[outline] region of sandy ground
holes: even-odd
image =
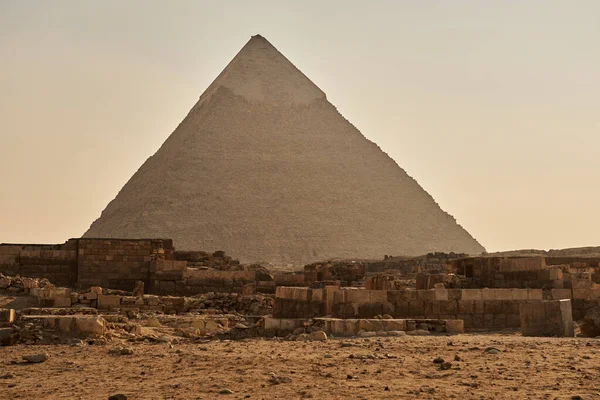
[[[179,345],[132,343],[133,355],[110,355],[109,350],[119,344],[71,346],[17,346],[0,348],[0,376],[12,373],[13,377],[0,379],[0,399],[107,399],[109,395],[124,393],[131,399],[297,399],[304,398],[327,399],[445,399],[450,398],[473,399],[569,399],[574,398],[591,399],[600,397],[600,360],[598,356],[600,339],[524,338],[514,335],[457,335],[452,336],[351,339],[331,339],[325,342],[292,342],[264,339],[254,339],[234,342],[226,341]],[[22,355],[45,351],[51,357],[42,364],[16,364]],[[444,370],[432,361],[438,357],[451,362],[450,369]],[[485,352],[490,346],[500,350],[496,355]],[[229,389],[232,394],[219,394],[223,389]]]

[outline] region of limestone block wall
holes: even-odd
[[[430,253],[426,255],[415,257],[396,257],[388,256],[382,261],[370,262],[366,263],[366,268],[367,274],[380,273],[388,271],[397,273],[403,276],[410,277],[419,272],[442,272],[446,271],[446,264],[452,260],[466,258],[469,254],[459,253],[444,253],[438,252],[436,253]]]
[[[365,276],[366,270],[365,264],[361,262],[347,261],[343,261],[335,262],[331,261],[329,262],[308,264],[304,268],[304,282],[308,285],[314,282],[325,281],[340,281],[344,285],[350,285],[354,282],[359,282],[363,280]]]
[[[559,266],[548,267],[545,257],[478,257],[456,260],[450,263],[449,271],[465,277],[467,287],[478,288],[484,287],[493,288],[565,288],[563,277],[563,268]]]
[[[293,272],[285,272],[283,273],[279,272],[272,275],[277,286],[305,286],[305,278],[304,274]]]
[[[146,287],[150,287],[150,266],[152,261],[159,259],[169,259],[172,255],[172,241],[159,239],[144,239],[140,240],[118,239],[78,239],[78,284],[82,287],[99,286],[125,290],[132,290],[137,280],[145,281]]]
[[[323,289],[277,287],[273,317],[282,318],[310,318],[329,315],[335,318],[357,319],[370,318],[386,314],[395,318],[463,320],[466,329],[499,329],[511,327],[517,328],[520,324],[519,315],[519,304],[543,300],[543,293],[541,289],[442,289],[420,290],[367,290],[363,289],[327,287]]]
[[[600,288],[576,288],[574,289],[553,289],[551,292],[551,299],[554,300],[570,299],[572,307],[572,315],[575,320],[583,319],[587,311],[588,311],[592,308],[600,306]]]
[[[256,290],[256,273],[253,271],[231,271],[209,270],[199,270],[187,269],[184,275],[184,281],[176,283],[176,290],[178,294],[190,294],[214,292],[215,293],[226,293],[253,294]]]
[[[315,289],[299,287],[286,287],[280,286],[276,288],[273,316],[276,318],[290,318],[294,319],[303,318],[312,318],[326,315],[326,303],[327,289]]]
[[[226,255],[224,251],[216,251],[212,253],[201,251],[184,251],[178,250],[174,252],[174,259],[178,261],[186,261],[189,266],[199,267],[201,266],[218,269],[223,268],[227,269],[229,267],[239,265],[240,261],[231,257]]]
[[[13,276],[18,275],[34,278],[46,278],[58,285],[65,286],[69,286],[77,280],[77,240],[70,240],[63,244],[57,245],[17,244],[18,245],[6,244],[0,244],[0,273]]]

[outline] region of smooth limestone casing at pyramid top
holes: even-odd
[[[257,34],[250,40],[202,95],[190,112],[157,152],[144,163],[86,232],[84,237],[114,238],[167,237],[173,239],[177,250],[223,250],[245,262],[261,261],[302,265],[310,262],[332,258],[382,258],[385,254],[418,255],[434,251],[480,253],[485,249],[448,214],[444,212],[427,192],[374,143],[368,140],[328,102],[326,95],[265,39]]]

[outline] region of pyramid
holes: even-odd
[[[478,254],[485,250],[453,217],[443,211],[428,193],[375,144],[364,137],[327,99],[325,94],[263,37],[255,35],[249,41],[201,96],[189,113],[158,151],[145,162],[86,232],[83,237],[110,238],[172,237],[177,250],[223,250],[244,262],[264,262],[299,265],[332,258],[382,258],[385,254],[402,255],[419,255],[436,251]]]

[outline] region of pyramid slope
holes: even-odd
[[[262,261],[299,265],[328,258],[381,258],[385,254],[419,255],[433,251],[450,251],[479,254],[484,248],[449,215],[440,209],[433,199],[389,157],[341,116],[322,91],[300,72],[264,38],[255,35],[203,94],[187,116],[157,152],[145,162],[87,231],[83,237],[172,237],[178,249],[224,250],[245,262]]]

